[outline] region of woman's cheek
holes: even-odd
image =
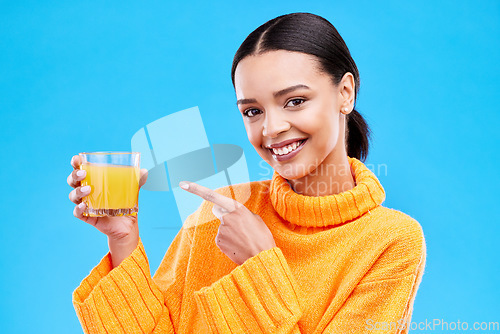
[[[258,135],[258,130],[254,127],[251,127],[247,128],[247,135],[250,142],[256,149],[262,148],[262,137]]]

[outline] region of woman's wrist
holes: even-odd
[[[139,234],[134,234],[117,240],[108,237],[108,244],[111,256],[112,263],[112,267],[115,268],[136,249],[139,239]]]

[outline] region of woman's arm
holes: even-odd
[[[175,319],[180,319],[180,309],[184,279],[177,274],[186,272],[185,268],[179,268],[178,263],[187,263],[184,259],[188,257],[191,245],[190,231],[182,228],[174,239],[165,256],[160,267],[164,271],[175,265],[178,271],[175,276],[178,277],[169,286],[168,296],[151,277],[149,263],[141,240],[139,239],[136,248],[114,268],[112,263],[114,259],[109,251],[73,293],[73,304],[83,329],[85,333],[167,333],[174,334],[179,326]],[[113,245],[109,245],[112,252]]]
[[[115,240],[108,237],[108,246],[110,251],[111,258],[112,268],[116,268],[123,260],[131,255],[133,251],[137,248],[139,241],[139,237],[138,233],[133,235],[129,238],[123,238],[119,240]]]
[[[297,324],[302,316],[302,312],[299,302],[299,293],[298,286],[279,247],[275,247],[261,252],[237,267],[228,274],[212,284],[195,292],[195,297],[198,307],[212,333],[280,333],[284,334],[301,333]]]

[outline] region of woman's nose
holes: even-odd
[[[282,132],[289,130],[290,124],[277,112],[272,115],[268,112],[265,117],[265,120],[263,126],[263,136],[269,137],[273,138],[278,136]]]

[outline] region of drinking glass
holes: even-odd
[[[83,215],[92,217],[115,216],[133,216],[137,215],[138,209],[138,201],[140,170],[140,152],[84,152],[79,154],[81,161],[80,169],[85,170],[86,174],[85,179],[81,181],[81,186],[89,185],[91,188],[90,193],[82,199],[86,205],[86,209]]]

